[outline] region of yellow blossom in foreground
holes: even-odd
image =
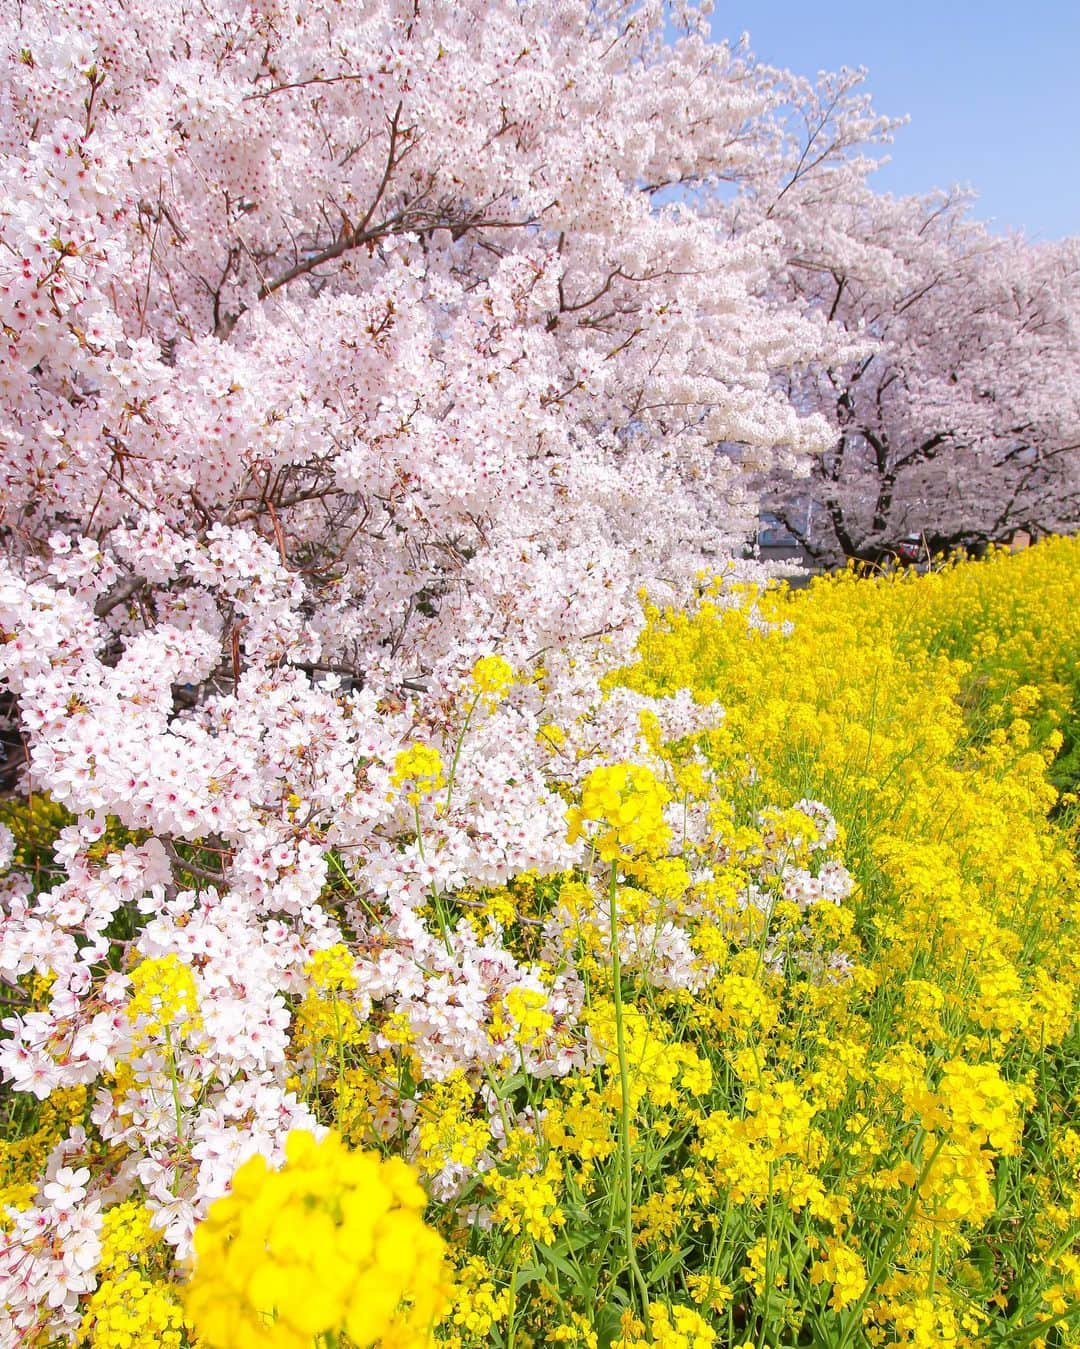
[[[589,773],[583,784],[580,807],[573,807],[568,813],[570,842],[589,834],[599,857],[607,861],[629,857],[656,856],[666,850],[672,836],[663,816],[663,808],[670,799],[670,793],[648,768],[630,763],[599,766]]]
[[[173,1033],[183,1036],[199,1024],[195,978],[190,968],[173,952],[163,957],[144,959],[131,972],[132,995],[125,1012],[139,1036],[155,1037]]]
[[[422,1343],[444,1307],[443,1240],[423,1223],[421,1213],[426,1201],[413,1169],[403,1161],[349,1151],[333,1132],[317,1143],[312,1134],[295,1129],[286,1140],[286,1165],[279,1171],[270,1170],[262,1156],[253,1157],[236,1171],[230,1193],[214,1203],[195,1235],[195,1266],[187,1297],[187,1313],[202,1343],[212,1349],[310,1349],[314,1338],[346,1334],[356,1349],[379,1343]]]
[[[472,683],[478,694],[486,694],[494,700],[499,699],[514,682],[514,675],[512,667],[503,657],[496,655],[479,658],[474,665],[471,674]]]
[[[445,785],[444,767],[441,753],[436,747],[418,743],[397,752],[390,781],[396,788],[411,782],[412,787],[406,795],[411,804],[417,804],[423,795],[434,792]]]

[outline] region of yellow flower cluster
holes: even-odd
[[[185,1345],[183,1310],[173,1285],[151,1280],[137,1270],[130,1269],[99,1277],[98,1287],[88,1300],[80,1330],[82,1344],[88,1349],[183,1349]]]
[[[439,1341],[450,1349],[463,1349],[488,1345],[494,1329],[506,1320],[511,1304],[509,1288],[497,1286],[495,1272],[479,1257],[467,1257],[461,1266],[455,1270],[449,1308],[440,1329]]]
[[[462,1071],[455,1071],[444,1082],[434,1084],[423,1099],[417,1133],[418,1146],[416,1162],[427,1173],[435,1173],[450,1165],[473,1167],[481,1155],[491,1144],[491,1132],[486,1119],[475,1115],[475,1089]]]
[[[398,751],[390,779],[393,786],[400,788],[411,783],[407,798],[410,803],[416,805],[424,795],[431,794],[446,784],[442,754],[437,747],[418,743]]]
[[[494,1218],[512,1234],[526,1234],[535,1241],[549,1244],[555,1242],[556,1230],[565,1223],[565,1214],[559,1203],[559,1185],[561,1178],[561,1168],[553,1157],[541,1172],[535,1174],[525,1171],[518,1175],[494,1175],[490,1182],[492,1192],[498,1198],[494,1208]]]
[[[195,1267],[187,1295],[187,1310],[199,1338],[212,1349],[309,1349],[317,1337],[347,1335],[352,1346],[424,1344],[444,1305],[443,1241],[421,1219],[426,1199],[413,1170],[403,1161],[349,1151],[332,1132],[318,1142],[310,1133],[293,1130],[286,1139],[286,1164],[275,1172],[257,1155],[235,1173],[230,1193],[214,1203],[195,1235]]]
[[[867,1286],[867,1277],[865,1265],[859,1254],[841,1241],[828,1241],[825,1258],[815,1262],[811,1268],[810,1279],[813,1286],[826,1283],[831,1287],[830,1306],[836,1311],[842,1311],[860,1298]]]
[[[126,1269],[102,1279],[88,1301],[80,1330],[85,1349],[155,1349],[159,1344],[165,1349],[183,1349],[183,1310],[173,1287],[147,1278],[136,1269]]]
[[[314,988],[323,993],[354,990],[358,983],[355,957],[343,943],[337,943],[329,947],[316,951],[305,966],[305,973]]]
[[[539,1048],[554,1026],[554,1018],[547,1008],[547,999],[545,994],[539,990],[521,986],[514,986],[506,993],[505,1002],[507,1011],[513,1023],[512,1038],[516,1044],[524,1048]]]
[[[598,856],[605,861],[623,860],[656,855],[666,851],[671,839],[671,832],[664,818],[663,810],[671,795],[649,768],[631,762],[597,767],[588,774],[582,786],[580,806],[571,807],[568,813],[570,842],[584,836],[589,838]]]
[[[79,1330],[79,1343],[89,1349],[156,1349],[160,1345],[168,1349],[186,1349],[185,1320],[178,1287],[166,1274],[167,1260],[160,1232],[152,1228],[149,1210],[136,1201],[126,1201],[107,1210],[103,1216],[101,1235],[102,1249],[97,1288],[88,1299]]]
[[[559,1094],[548,1097],[544,1104],[543,1131],[546,1141],[559,1152],[574,1158],[582,1179],[590,1172],[595,1162],[610,1157],[616,1148],[614,1116],[603,1095],[597,1091],[591,1078],[572,1078],[565,1081]]]
[[[348,996],[358,987],[355,956],[342,944],[338,943],[314,953],[303,969],[310,983],[297,1010],[297,1021],[294,1031],[294,1043],[315,1054],[338,1053],[344,1046],[357,1044],[361,1040],[364,1021],[364,1006]]]
[[[126,1014],[134,1028],[136,1038],[183,1037],[199,1026],[197,985],[192,971],[174,952],[163,957],[143,959],[131,972],[132,995],[126,1007]]]
[[[702,1316],[690,1307],[679,1305],[669,1307],[661,1303],[650,1302],[648,1310],[649,1336],[644,1335],[645,1327],[639,1322],[634,1325],[629,1334],[625,1334],[614,1342],[612,1349],[677,1349],[709,1349],[718,1343],[716,1333]]]
[[[1018,1152],[1023,1110],[1034,1103],[1034,1096],[1028,1088],[1011,1085],[1002,1079],[1000,1068],[994,1063],[973,1064],[955,1058],[944,1065],[939,1090],[942,1106],[948,1117],[950,1132],[960,1140],[978,1146],[986,1145],[1002,1156],[1014,1156]]]
[[[495,701],[502,697],[514,682],[514,673],[510,664],[502,656],[492,655],[479,658],[474,665],[471,674],[472,685],[478,694],[487,695],[490,700]]]

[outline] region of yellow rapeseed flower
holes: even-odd
[[[407,1331],[421,1340],[443,1310],[446,1289],[442,1239],[422,1222],[426,1198],[412,1167],[399,1159],[349,1151],[333,1132],[318,1142],[311,1133],[294,1129],[286,1139],[286,1165],[274,1171],[260,1155],[252,1158],[235,1173],[229,1194],[215,1202],[195,1234],[195,1265],[186,1300],[188,1314],[201,1341],[212,1349],[308,1349],[316,1337],[346,1335],[355,1349],[363,1349]]]
[[[665,852],[670,842],[671,832],[664,819],[663,809],[670,799],[670,793],[647,767],[630,762],[597,767],[588,774],[582,787],[581,804],[568,812],[570,842],[584,836],[589,837],[599,857],[604,861],[625,860],[641,856],[656,857]]]
[[[479,658],[474,665],[471,674],[472,684],[477,693],[486,695],[493,701],[500,699],[514,682],[514,672],[508,661],[496,654]]]

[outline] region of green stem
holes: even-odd
[[[378,928],[385,930],[385,919],[379,916],[375,910],[364,896],[357,888],[345,870],[336,854],[331,850],[326,855],[329,864],[334,867],[340,878],[347,886],[350,892],[372,920]]]
[[[169,1027],[165,1026],[165,1036],[169,1069],[169,1075],[174,1109],[178,1154],[181,1142],[182,1120],[182,1110],[178,1084],[175,1054],[172,1043],[171,1031]],[[173,1171],[172,1188],[172,1194],[177,1195],[179,1187],[179,1156],[178,1161]]]
[[[497,1103],[498,1109],[504,1132],[504,1138],[509,1139],[511,1131],[511,1124],[507,1112],[505,1100],[499,1092],[490,1065],[484,1062],[482,1069],[490,1089]]]
[[[761,1323],[757,1340],[757,1349],[764,1349],[769,1319],[770,1304],[772,1296],[775,1276],[775,1255],[773,1229],[774,1204],[773,1202],[774,1162],[770,1161],[768,1165],[768,1180],[767,1187],[764,1276]]]
[[[845,1349],[862,1316],[862,1312],[885,1272],[897,1247],[902,1239],[914,1214],[922,1188],[946,1140],[943,1133],[938,1138],[930,1155],[916,1180],[911,1197],[892,1235],[868,1279],[864,1290],[852,1309],[835,1349]]]
[[[446,950],[449,955],[453,955],[453,947],[449,931],[449,925],[448,920],[444,912],[440,893],[433,880],[430,887],[433,905],[440,928]],[[416,836],[420,860],[426,861],[422,835],[422,829],[419,802],[414,803],[414,813]]]
[[[337,1047],[338,1061],[339,1090],[343,1090],[345,1085],[345,1066],[344,1045],[338,997],[335,990],[332,994],[332,1002],[334,1014],[335,1035]]]
[[[509,1289],[506,1349],[514,1349],[516,1333],[515,1317],[516,1307],[516,1280],[520,1266],[522,1242],[517,1244]]]
[[[459,735],[455,747],[447,782],[446,811],[449,812],[451,804],[457,769],[465,737],[468,731],[472,716],[478,704],[481,695],[477,692],[468,709]]]
[[[177,1136],[178,1142],[181,1134],[182,1112],[176,1070],[175,1055],[173,1047],[170,1028],[165,1026],[165,1035],[169,1068],[169,1073],[174,1109]]]
[[[620,1082],[620,1157],[623,1187],[623,1232],[627,1262],[641,1295],[643,1320],[648,1318],[649,1291],[637,1261],[634,1245],[632,1211],[633,1203],[633,1184],[630,1130],[630,1106],[629,1073],[625,1042],[621,979],[621,963],[618,945],[617,885],[615,867],[613,863],[610,870],[609,901],[610,944],[616,1035],[616,1042]]]

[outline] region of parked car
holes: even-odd
[[[932,552],[925,534],[909,533],[895,543],[877,544],[864,548],[854,555],[854,561],[875,570],[881,569],[888,570],[898,567],[918,567],[927,563]]]

